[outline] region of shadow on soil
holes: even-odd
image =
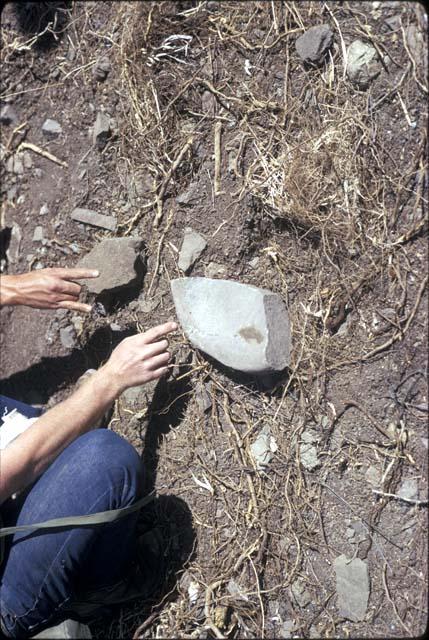
[[[196,554],[196,536],[192,521],[192,514],[185,501],[175,495],[159,495],[141,512],[137,525],[138,535],[147,534],[154,530],[159,532],[164,543],[162,564],[159,568],[165,575],[161,586],[152,599],[138,602],[138,614],[131,604],[130,607],[134,620],[138,617],[142,625],[139,631],[139,636],[143,631],[143,627],[150,624],[159,607],[164,607],[168,601],[174,601],[177,596],[177,586],[180,573]],[[149,417],[144,440],[144,449],[142,455],[146,476],[144,493],[149,493],[155,489],[159,458],[159,449],[163,436],[181,424],[192,388],[188,377],[180,380],[172,380],[161,379],[156,386],[154,396],[148,411]],[[90,628],[95,638],[107,637],[107,629],[111,634],[110,620],[100,621]],[[187,373],[191,368],[187,362],[180,372]]]
[[[0,382],[0,393],[20,401],[30,404],[44,404],[48,402],[49,398],[64,386],[72,384],[89,368],[97,368],[108,358],[115,346],[125,338],[135,333],[135,328],[130,327],[118,332],[114,332],[107,326],[98,329],[92,334],[86,343],[73,349],[69,355],[58,357],[43,358],[27,369],[16,373]]]
[[[55,1],[38,1],[40,2],[28,1],[12,2],[13,9],[20,28],[22,32],[30,37],[38,36],[34,46],[35,49],[43,51],[50,49],[58,45],[70,19],[70,12],[72,8],[72,2],[69,0],[59,0]],[[4,1],[1,8],[7,3]]]

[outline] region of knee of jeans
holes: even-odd
[[[88,432],[79,438],[80,442],[81,469],[87,469],[89,483],[93,477],[98,483],[105,478],[106,486],[113,486],[121,504],[125,505],[130,503],[142,493],[143,483],[143,464],[137,452],[131,444],[114,432],[107,429],[99,429]]]

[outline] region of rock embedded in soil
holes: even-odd
[[[423,33],[416,24],[409,24],[405,30],[405,36],[407,45],[417,66],[423,65],[427,67],[427,46],[425,45],[425,41]]]
[[[34,230],[33,237],[33,241],[36,242],[40,242],[42,241],[44,237],[43,228],[42,226],[36,226]]]
[[[195,398],[198,407],[201,412],[204,413],[211,409],[212,405],[211,395],[209,390],[210,387],[201,383],[197,386]]]
[[[313,430],[308,429],[301,434],[300,455],[301,464],[309,471],[313,471],[321,465],[318,455],[316,444],[320,438]]]
[[[228,367],[250,373],[265,373],[283,370],[290,362],[290,332],[288,312],[280,296],[268,290],[227,280],[196,277],[171,280],[171,288],[178,318],[186,335],[192,344]]]
[[[22,233],[21,229],[19,225],[13,222],[8,248],[6,252],[6,256],[9,263],[13,264],[18,262],[19,258],[22,237]]]
[[[13,108],[10,104],[6,104],[1,108],[0,113],[0,123],[4,125],[10,125],[16,123],[18,118],[17,114]]]
[[[101,150],[104,148],[107,142],[111,135],[111,129],[110,118],[105,113],[99,112],[96,119],[93,130],[93,144]]]
[[[117,221],[116,217],[111,216],[107,216],[88,209],[80,208],[75,208],[71,213],[71,218],[76,221],[94,226],[100,227],[112,231],[116,231]]]
[[[186,227],[184,233],[184,237],[181,249],[180,250],[178,264],[179,268],[186,273],[193,265],[207,246],[207,243],[204,237],[189,227]]]
[[[402,482],[397,492],[400,497],[406,500],[418,500],[418,483],[416,478],[405,478]]]
[[[369,573],[367,564],[357,557],[351,560],[343,554],[334,559],[334,568],[336,576],[336,588],[338,600],[337,602],[340,615],[354,622],[358,622],[364,619],[366,613],[370,589]]]
[[[379,63],[376,49],[373,46],[358,40],[352,42],[347,51],[347,61],[346,70],[348,78],[361,89],[367,89],[371,81],[377,77],[381,70],[381,64]]]
[[[18,175],[24,175],[24,166],[23,162],[21,158],[21,154],[16,153],[16,154],[10,156],[6,163],[6,170],[11,173]]]
[[[302,578],[298,578],[291,584],[291,590],[294,597],[296,601],[301,608],[305,608],[311,601],[311,596],[309,592],[305,587],[305,583]]]
[[[55,138],[59,136],[62,132],[62,128],[60,124],[56,120],[50,119],[46,119],[42,126],[42,131],[45,136],[49,138]]]
[[[183,192],[176,197],[177,204],[184,205],[189,205],[197,201],[201,196],[200,189],[196,183],[191,183],[186,191]]]
[[[223,265],[219,263],[213,262],[211,262],[206,266],[205,271],[205,276],[209,278],[220,277],[225,277],[227,274],[227,268]]]
[[[250,447],[252,456],[258,469],[263,471],[268,465],[272,458],[273,453],[277,450],[277,446],[268,426],[265,426]]]
[[[297,52],[303,62],[311,64],[321,64],[326,53],[331,46],[333,41],[333,33],[328,24],[322,24],[310,28],[299,37],[297,39],[295,44]]]
[[[141,253],[143,246],[143,241],[139,238],[125,237],[121,238],[108,238],[99,243],[76,264],[77,268],[99,269],[100,274],[98,278],[81,280],[80,282],[86,285],[89,292],[97,294],[113,292],[140,285],[143,279],[143,266]]]
[[[98,62],[94,66],[92,72],[94,79],[99,82],[103,82],[106,79],[111,68],[111,65],[108,56],[102,56]]]
[[[75,344],[75,331],[74,326],[70,325],[60,329],[60,340],[63,346],[68,349],[72,349]]]

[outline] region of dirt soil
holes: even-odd
[[[125,607],[91,628],[98,637],[260,638],[265,637],[414,637],[423,633],[427,624],[427,423],[428,401],[427,376],[427,15],[421,5],[410,2],[207,2],[58,2],[59,9],[39,24],[32,8],[22,8],[20,22],[12,2],[5,5],[1,20],[2,58],[0,102],[13,108],[16,118],[1,127],[2,273],[18,273],[49,266],[72,266],[103,237],[135,235],[146,241],[147,270],[142,291],[89,315],[10,308],[1,309],[1,389],[4,394],[47,407],[65,398],[82,372],[103,362],[120,338],[175,317],[169,279],[183,275],[176,264],[186,226],[204,235],[209,244],[188,275],[228,278],[279,292],[289,308],[293,343],[291,367],[281,374],[259,378],[228,370],[192,347],[181,332],[170,342],[175,361],[169,379],[153,387],[128,391],[117,402],[109,426],[130,440],[140,453],[148,471],[148,490],[156,489],[157,499],[141,521],[155,519],[165,531],[168,555],[174,559],[166,592],[157,601]],[[338,600],[334,561],[340,555],[363,560],[368,571],[370,590],[366,611],[356,621],[345,614]],[[376,72],[365,88],[352,83],[344,69],[346,49],[357,38],[376,48]],[[329,24],[334,44],[319,66],[305,65],[295,49],[295,40],[313,25]],[[116,233],[73,221],[70,212],[79,206],[118,218]],[[250,448],[263,427],[270,429],[272,456],[264,471],[257,467]],[[92,128],[100,111],[111,117],[111,135],[102,149],[93,143]],[[47,117],[61,123],[62,133],[47,139],[41,129]],[[60,332],[70,326],[71,344],[61,342]],[[41,225],[43,240],[32,239]]]

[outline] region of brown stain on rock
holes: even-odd
[[[243,327],[243,328],[239,330],[239,335],[247,342],[256,341],[254,342],[260,343],[263,341],[263,337],[261,333],[253,326]]]

